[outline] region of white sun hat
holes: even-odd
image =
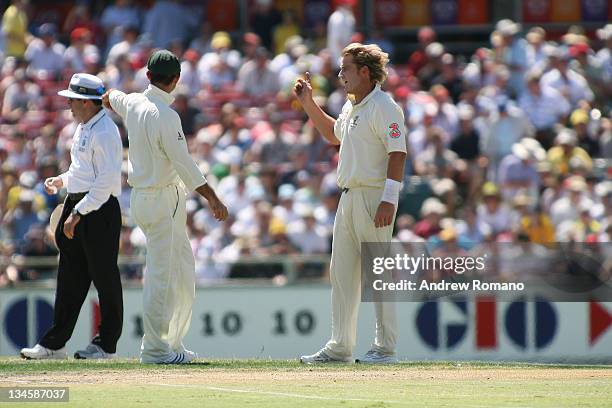
[[[70,81],[68,89],[59,91],[58,95],[69,98],[80,99],[85,99],[100,100],[105,91],[104,85],[101,79],[93,75],[85,73],[78,73],[73,75]]]

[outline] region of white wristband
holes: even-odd
[[[386,178],[385,185],[381,200],[382,201],[388,202],[396,206],[397,206],[399,199],[399,194],[401,187],[401,182],[392,179]]]

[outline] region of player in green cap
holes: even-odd
[[[128,132],[129,150],[128,184],[132,187],[131,200],[131,212],[134,220],[146,235],[147,249],[143,299],[143,312],[144,334],[141,349],[141,362],[179,364],[190,362],[198,356],[185,348],[182,341],[190,326],[195,289],[195,262],[186,231],[186,191],[196,191],[207,200],[214,217],[219,221],[225,220],[229,212],[210,186],[189,153],[179,116],[170,106],[175,98],[170,94],[175,88],[180,76],[180,63],[177,57],[168,50],[160,50],[152,54],[147,63],[147,76],[151,83],[144,93],[134,93],[127,95],[119,90],[110,90],[102,96],[104,106],[115,111],[123,120]]]

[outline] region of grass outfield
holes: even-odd
[[[368,407],[372,408],[393,407],[610,407],[612,403],[612,366],[544,365],[509,363],[406,362],[388,366],[339,365],[307,366],[291,361],[265,360],[217,360],[185,366],[158,366],[140,365],[135,360],[123,359],[110,362],[60,361],[26,361],[15,358],[0,359],[0,386],[40,387],[49,386],[67,386],[70,390],[70,403],[50,406],[109,407],[254,407]],[[27,403],[26,407],[49,406],[48,403]]]

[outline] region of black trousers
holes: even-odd
[[[123,318],[123,304],[121,280],[117,263],[121,225],[121,214],[118,200],[112,194],[108,201],[97,210],[81,217],[72,240],[68,239],[63,232],[63,224],[78,201],[66,199],[60,221],[55,232],[56,242],[60,252],[53,324],[39,342],[42,346],[55,350],[62,348],[71,337],[82,306],[86,298],[92,281],[97,290],[100,305],[101,321],[97,335],[92,341],[108,353],[115,353],[117,342],[122,332]]]

